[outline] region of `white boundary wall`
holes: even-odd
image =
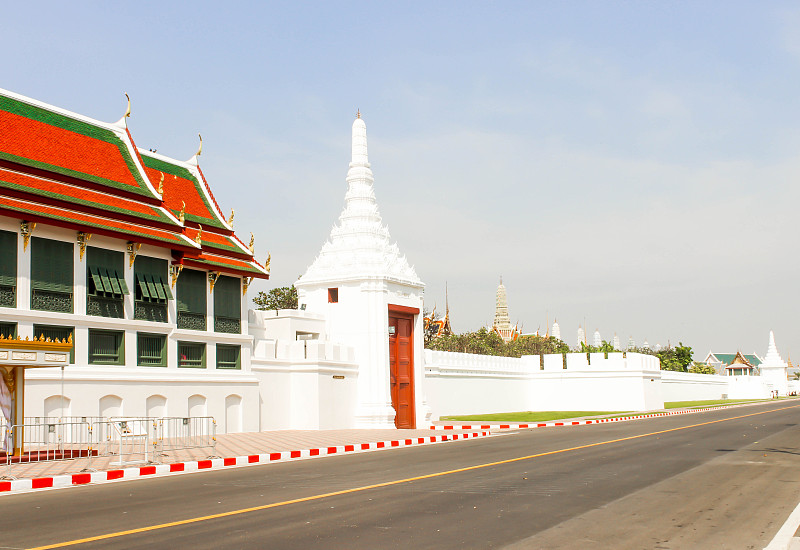
[[[768,384],[759,377],[707,375],[660,370],[659,360],[654,356],[631,353],[589,354],[576,353],[512,358],[425,350],[425,391],[434,421],[442,416],[524,411],[566,410],[582,411],[643,411],[663,408],[664,402],[729,398],[769,398]]]
[[[661,376],[658,359],[649,355],[613,353],[606,358],[603,354],[562,354],[516,358],[499,357],[425,350],[425,392],[434,420],[443,415],[476,414],[532,410],[648,410],[664,407],[659,388]]]

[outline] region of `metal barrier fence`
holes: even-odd
[[[5,460],[7,475],[12,464],[83,458],[88,458],[90,465],[92,457],[119,457],[112,465],[154,462],[159,463],[166,456],[177,451],[208,448],[207,455],[214,456],[216,452],[216,423],[213,417],[168,417],[158,418],[136,417],[26,417],[24,424],[9,426],[0,422],[0,451],[5,440],[8,450],[0,455],[0,466]],[[13,434],[20,435],[25,453],[19,456],[14,456],[10,447]]]
[[[18,456],[7,453],[5,457],[7,465],[14,463],[25,463],[90,457],[92,453],[91,431],[88,422],[63,422],[59,423],[34,423],[6,426],[4,431],[8,441],[20,433],[26,453]]]

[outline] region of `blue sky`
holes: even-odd
[[[102,120],[116,121],[125,110],[124,91],[131,95],[134,110],[128,124],[138,145],[183,160],[197,149],[197,132],[204,134],[202,167],[223,210],[236,209],[236,230],[245,238],[254,231],[258,256],[272,255],[272,279],[255,290],[292,283],[315,258],[343,206],[352,119],[358,108],[366,121],[379,206],[394,238],[426,284],[426,304],[443,309],[445,280],[449,286],[452,324],[457,331],[473,330],[492,319],[496,285],[501,274],[508,290],[510,314],[528,333],[558,318],[564,339],[573,346],[578,323],[611,339],[691,344],[699,360],[709,350],[765,353],[771,328],[783,357],[794,350],[798,361],[797,221],[800,175],[800,9],[788,2],[504,2],[78,3],[48,2],[3,6],[0,24],[1,87]]]

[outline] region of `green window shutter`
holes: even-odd
[[[119,331],[94,330],[89,329],[89,364],[104,364],[119,365],[124,364],[124,333]]]
[[[177,281],[177,291],[178,311],[201,315],[205,315],[207,304],[206,299],[207,295],[206,276],[205,272],[184,269]]]
[[[73,244],[71,243],[41,238],[33,237],[31,244],[31,285],[33,289],[53,292],[72,293],[73,289]]]
[[[165,351],[166,347],[166,335],[156,334],[137,333],[137,364],[140,366],[152,366],[167,367]]]
[[[16,286],[17,268],[17,234],[9,231],[0,231],[0,286]]]
[[[168,300],[172,300],[173,296],[170,290],[170,288],[163,278],[159,278],[161,288],[165,295]]]
[[[109,279],[107,270],[103,268],[99,269],[103,287],[103,291],[109,294],[113,294],[114,290]]]
[[[150,295],[147,282],[142,274],[137,274],[136,277],[140,290],[144,299],[151,299],[151,295]]]
[[[152,295],[157,296],[157,298],[161,300],[166,301],[166,296],[163,290],[162,286],[160,282],[160,278],[149,275],[147,276],[148,282],[148,286]]]
[[[115,271],[114,274],[117,281],[120,286],[121,292],[122,294],[127,295],[130,293],[126,283],[124,279],[124,275],[120,274],[120,272]]]
[[[137,256],[134,264],[135,278],[137,282],[143,298],[149,300],[162,303],[173,298],[164,282],[168,277],[168,262],[165,260],[143,256]]]
[[[104,292],[109,297],[120,298],[129,292],[124,280],[124,253],[95,247],[87,247],[87,268],[97,292]]]
[[[219,276],[214,288],[214,312],[215,316],[239,319],[241,316],[241,282],[239,278],[224,276]]]
[[[217,344],[216,348],[217,354],[217,369],[240,369],[241,365],[240,360],[241,346],[231,345]]]
[[[88,267],[89,271],[92,281],[94,285],[94,291],[95,293],[99,292],[103,292],[104,289],[101,277],[98,268]]]

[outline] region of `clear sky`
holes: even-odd
[[[378,204],[393,237],[426,284],[426,305],[442,311],[448,282],[452,325],[459,333],[491,322],[499,276],[507,286],[510,316],[529,333],[558,318],[564,340],[572,346],[579,323],[606,338],[692,345],[699,360],[710,350],[766,353],[769,330],[774,330],[780,353],[799,361],[797,213],[800,196],[800,11],[796,2],[184,2],[65,2],[7,3],[0,10],[0,87],[108,122],[123,116],[127,91],[133,102],[129,126],[138,146],[186,160],[197,150],[197,132],[205,139],[201,165],[223,210],[236,209],[235,228],[245,242],[255,232],[258,259],[272,255],[272,280],[254,285],[256,291],[291,284],[315,258],[343,206],[352,119],[359,108],[366,122]]]

